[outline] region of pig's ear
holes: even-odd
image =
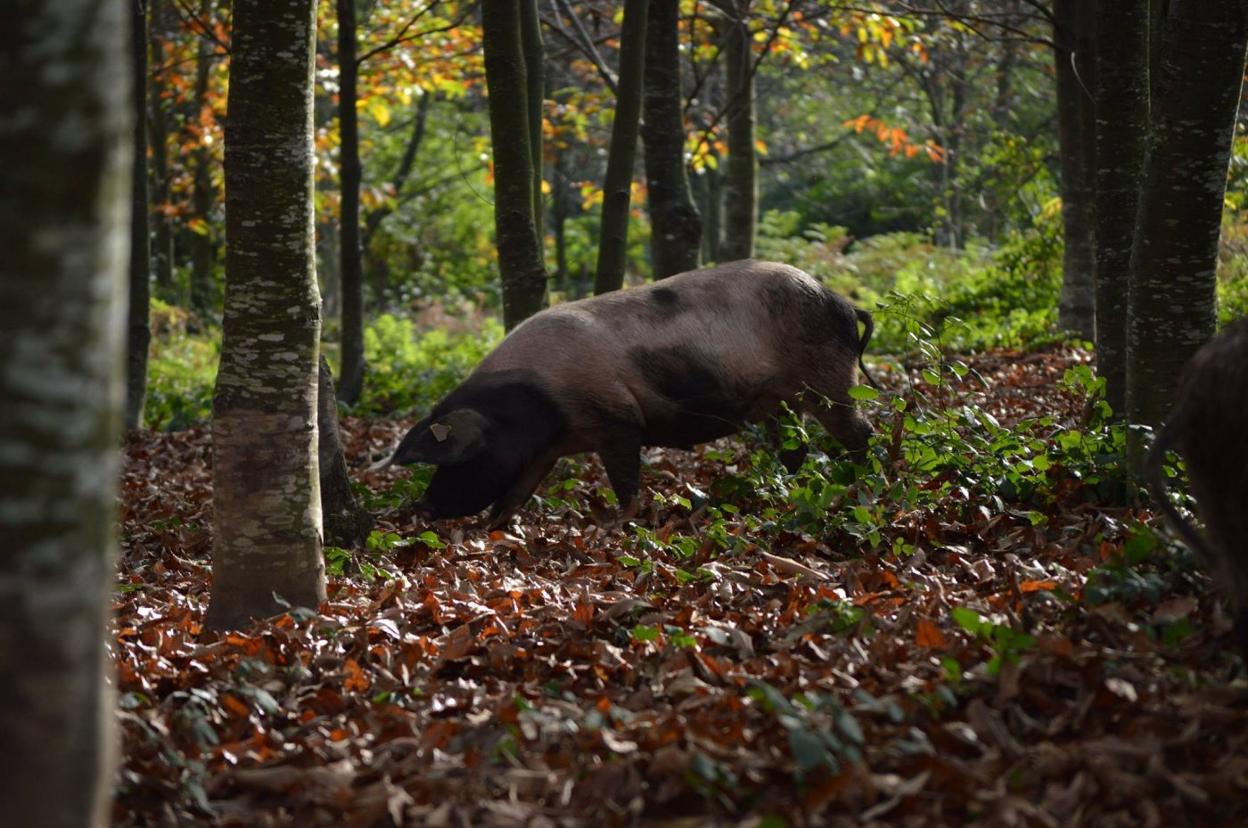
[[[426,461],[439,465],[457,463],[471,459],[485,449],[488,422],[484,416],[472,409],[457,409],[437,418],[431,418],[425,426],[428,438],[423,441],[428,448]]]

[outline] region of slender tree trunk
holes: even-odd
[[[565,150],[557,150],[553,180],[553,188],[551,204],[552,232],[555,241],[556,269],[555,281],[556,289],[563,291],[566,296],[569,292],[570,275],[568,267],[566,229],[569,201],[571,197],[567,180],[565,156]]]
[[[153,166],[152,182],[155,187],[154,204],[164,206],[171,201],[170,172],[168,156],[169,111],[164,98],[165,75],[163,67],[167,60],[165,45],[168,34],[165,15],[165,0],[149,0],[150,13],[149,44],[152,61],[157,70],[151,73],[148,97],[150,106],[148,120]],[[157,210],[154,215],[155,221],[155,247],[153,259],[156,270],[156,284],[165,294],[167,300],[172,287],[175,256],[171,218]]]
[[[644,86],[644,122],[642,127],[651,229],[651,255],[655,279],[698,268],[702,231],[701,219],[691,195],[684,156],[685,133],[678,34],[679,0],[651,0],[646,30]]]
[[[495,182],[495,222],[501,279],[505,326],[508,330],[547,305],[546,276],[534,209],[533,170],[525,56],[522,46],[520,7],[509,2],[486,2],[481,11]]]
[[[727,111],[727,141],[728,155],[724,179],[724,228],[719,253],[726,261],[753,257],[757,217],[758,188],[757,175],[758,167],[756,151],[754,87],[749,33],[746,18],[739,2],[723,2],[722,7],[732,7],[735,18],[723,21],[723,47],[725,56]]]
[[[212,225],[212,208],[215,202],[215,192],[212,182],[212,173],[215,162],[207,144],[200,137],[192,154],[193,178],[192,206],[195,217],[202,221],[202,232],[191,232],[189,236],[191,249],[190,306],[199,313],[210,314],[215,303],[216,288],[214,277],[216,253],[210,229]],[[201,38],[198,48],[196,64],[195,100],[197,117],[208,104],[206,99],[212,63],[214,59],[212,44]],[[200,5],[200,17],[206,19],[211,11],[211,0],[203,0]]]
[[[325,598],[317,429],[317,358],[320,323],[313,240],[313,148],[312,137],[315,0],[235,0],[225,166],[226,182],[227,284],[222,351],[214,398],[212,434],[215,538],[212,597],[204,623],[213,628],[229,628],[282,610],[281,602],[314,608]]]
[[[533,193],[533,215],[539,255],[544,263],[543,139],[544,61],[544,49],[541,33],[537,0],[519,0],[520,12],[521,43],[524,56],[528,133]]]
[[[114,570],[114,540],[123,384],[125,277],[132,133],[126,4],[67,0],[55,3],[26,2],[5,8],[0,63],[6,68],[0,88],[0,155],[5,161],[0,197],[0,325],[6,341],[0,356],[0,606],[0,795],[5,825],[57,828],[104,825],[114,766],[113,697],[106,684],[106,622]]]
[[[340,234],[341,318],[341,371],[338,387],[339,399],[349,404],[357,403],[362,390],[365,372],[362,255],[360,220],[360,189],[362,176],[360,156],[357,108],[357,79],[358,75],[355,0],[337,0],[338,38],[338,58],[340,77],[339,107],[341,175],[341,229]]]
[[[704,260],[717,263],[725,258],[722,254],[724,185],[722,175],[717,167],[704,170],[702,174],[704,181],[705,202],[703,211],[706,219],[703,238],[704,252]]]
[[[141,428],[146,395],[148,354],[151,337],[150,314],[150,260],[146,106],[147,70],[147,0],[130,0],[132,77],[132,102],[134,114],[134,130],[129,277],[129,300],[127,334],[126,399],[123,424],[130,430]]]
[[[1095,116],[1096,314],[1096,349],[1098,374],[1106,380],[1106,399],[1117,417],[1125,415],[1128,300],[1131,252],[1149,130],[1149,19],[1147,7],[1131,4],[1124,8],[1103,1],[1097,4],[1096,36],[1097,72]]]
[[[362,546],[374,524],[372,517],[358,502],[352,489],[340,437],[336,399],[332,375],[326,358],[322,354],[319,359],[318,410],[318,459],[325,538],[326,543],[345,548]]]
[[[643,91],[643,70],[645,62],[646,24],[649,0],[626,0],[621,35],[617,100],[604,187],[604,199],[594,293],[601,294],[620,289],[623,284],[627,261],[627,242],[634,163],[639,132]]]
[[[1095,336],[1095,276],[1096,272],[1093,200],[1091,181],[1094,147],[1090,137],[1094,134],[1089,92],[1094,87],[1089,14],[1090,4],[1079,0],[1055,0],[1054,11],[1055,62],[1061,167],[1061,189],[1064,236],[1063,282],[1059,303],[1059,325],[1090,341]]]
[[[1228,165],[1248,41],[1248,22],[1240,3],[1172,2],[1165,22],[1160,71],[1132,253],[1128,332],[1127,407],[1129,423],[1158,426],[1173,404],[1181,368],[1215,332],[1216,260]],[[1141,459],[1139,437],[1130,448],[1133,461]]]
[[[409,177],[426,133],[428,114],[433,97],[433,93],[426,93],[419,96],[411,134],[398,167],[391,181],[396,200],[400,197],[404,186]],[[394,209],[387,204],[383,204],[371,210],[365,215],[363,235],[361,244],[364,252],[368,251],[373,236],[383,221]]]

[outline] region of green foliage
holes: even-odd
[[[368,366],[363,397],[357,408],[362,413],[390,415],[411,411],[425,411],[452,390],[503,337],[502,324],[495,319],[487,318],[476,332],[451,333],[440,328],[418,334],[413,320],[383,313],[365,330],[365,353]]]
[[[211,412],[213,389],[219,357],[220,334],[218,328],[197,334],[188,331],[189,312],[153,298],[151,316],[153,335],[149,356],[147,397],[144,415],[146,428],[161,430],[179,430],[208,419]]]

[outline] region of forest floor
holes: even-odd
[[[689,452],[651,451],[643,482],[658,494],[636,530],[602,530],[605,482],[595,461],[564,466],[507,532],[484,533],[465,521],[424,525],[398,497],[377,512],[381,531],[369,551],[335,561],[349,575],[333,576],[319,617],[297,610],[245,631],[219,635],[200,629],[210,580],[211,502],[208,431],[199,429],[145,434],[129,441],[123,491],[123,537],[113,646],[125,749],[113,819],[117,825],[501,826],[892,825],[1248,825],[1248,690],[1241,662],[1230,654],[1224,605],[1184,553],[1146,528],[1155,519],[1142,505],[1097,505],[1079,474],[1053,466],[1044,505],[1025,509],[983,503],[957,485],[935,507],[887,509],[874,537],[775,531],[753,538],[743,512],[709,510],[701,494],[736,469],[740,441]],[[1057,382],[1067,367],[1088,362],[1087,353],[1059,348],[1028,355],[993,353],[965,359],[984,383],[925,396],[940,405],[968,405],[1008,425],[1041,410],[1061,425],[1080,422],[1084,400]],[[390,447],[411,421],[346,420],[348,461],[357,469]],[[889,383],[905,398],[922,379],[894,370]],[[397,469],[365,480],[382,491],[408,473]],[[856,508],[842,496],[829,509]]]

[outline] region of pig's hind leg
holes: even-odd
[[[609,434],[607,439],[597,451],[619,503],[620,513],[619,519],[624,522],[636,516],[639,504],[638,500],[641,478],[641,465],[640,454],[642,445],[641,432],[635,429],[623,429]]]

